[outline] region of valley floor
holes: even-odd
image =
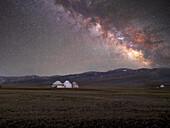
[[[78,127],[120,127],[124,128],[129,127],[162,127],[166,128],[170,127],[170,89],[159,89],[137,88],[120,88],[116,87],[98,88],[67,89],[58,89],[36,88],[8,88],[2,87],[0,90],[0,128],[37,128],[44,127],[42,128],[55,127],[59,128],[62,127]]]

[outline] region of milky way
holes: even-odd
[[[0,65],[0,75],[29,75],[33,74],[40,75],[69,74],[91,71],[105,71],[120,68],[143,68],[166,67],[170,67],[170,44],[169,40],[170,28],[170,8],[167,0],[157,0],[159,1],[149,0],[136,1],[130,0],[48,0],[6,0],[0,3],[0,19],[0,56],[1,60]]]

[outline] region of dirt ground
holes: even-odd
[[[101,88],[95,87],[91,88],[71,89],[59,89],[37,88],[9,88],[2,87],[0,90],[0,128],[46,128],[75,127],[79,128],[82,127],[103,127],[101,128],[110,127],[128,128],[139,127],[143,127],[166,128],[170,127],[170,90],[168,89],[135,88],[129,87],[124,88],[112,87]]]

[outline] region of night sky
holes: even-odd
[[[166,67],[170,67],[170,5],[168,4],[168,0],[1,0],[0,3],[0,75],[14,76],[25,75],[61,75],[78,73],[92,71],[105,71],[120,68],[145,68]]]

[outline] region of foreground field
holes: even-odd
[[[73,89],[57,89],[35,88],[0,88],[0,128],[18,128],[47,127],[166,127],[170,127],[170,89],[157,89],[135,88],[111,88],[95,88]]]

